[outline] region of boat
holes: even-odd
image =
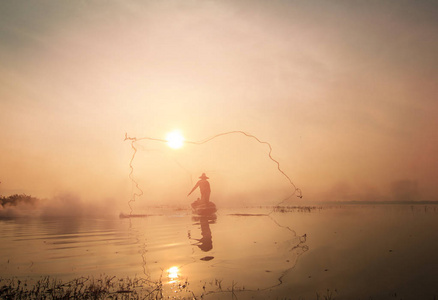
[[[198,199],[191,204],[192,210],[193,213],[198,215],[205,216],[212,215],[216,213],[217,209],[216,210],[216,206],[214,203],[209,201],[209,202],[202,201],[199,199]]]

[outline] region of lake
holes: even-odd
[[[247,208],[219,209],[215,217],[196,217],[186,209],[154,208],[147,212],[148,216],[129,218],[22,218],[0,220],[0,277],[7,278],[15,277],[32,280],[47,276],[68,280],[84,276],[98,276],[136,277],[163,282],[165,295],[178,298],[191,297],[210,299],[326,299],[438,299],[438,205],[325,205],[308,207],[288,207],[282,211],[274,211],[270,208]]]

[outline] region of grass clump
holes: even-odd
[[[119,279],[115,276],[111,277],[107,276],[98,278],[90,277],[82,277],[66,282],[61,281],[54,278],[46,277],[40,279],[34,283],[30,284],[17,278],[7,279],[0,278],[0,299],[97,299],[163,299],[162,282],[153,282],[146,279],[138,278],[123,278]]]
[[[278,205],[273,207],[273,212],[285,213],[290,212],[307,212],[309,213],[319,208],[315,206],[280,206]]]

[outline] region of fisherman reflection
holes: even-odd
[[[192,217],[193,222],[194,221],[199,221],[199,223],[194,223],[196,224],[200,224],[201,230],[201,236],[203,236],[199,239],[192,239],[196,241],[198,241],[193,245],[195,245],[200,249],[205,252],[207,252],[213,249],[212,236],[211,230],[210,228],[210,224],[214,224],[216,220],[216,215],[213,216],[196,216]]]

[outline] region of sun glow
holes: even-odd
[[[171,132],[166,135],[166,139],[168,146],[174,149],[177,149],[182,147],[184,143],[184,138],[180,132],[176,130]]]
[[[169,281],[171,283],[175,282],[178,279],[179,275],[179,268],[175,266],[173,266],[167,270]]]

